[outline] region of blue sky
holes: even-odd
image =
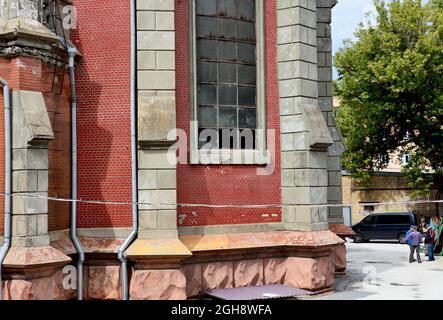
[[[374,11],[373,0],[338,0],[338,4],[333,9],[332,35],[333,39],[333,52],[335,53],[339,48],[343,46],[343,40],[350,38],[353,38],[353,34],[360,23],[365,21],[365,13],[368,12]],[[334,70],[334,79],[336,78],[336,74]]]

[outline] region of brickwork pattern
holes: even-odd
[[[77,28],[72,33],[72,41],[79,49],[83,56],[81,63],[77,66],[76,76],[78,103],[78,198],[85,199],[131,202],[131,164],[130,129],[130,2],[112,0],[96,1],[77,0],[73,2],[77,9]],[[114,227],[131,227],[131,205],[105,205],[79,204],[78,209],[78,227],[83,228]]]

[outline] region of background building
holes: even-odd
[[[429,217],[435,215],[436,211],[436,207],[435,203],[418,203],[402,204],[398,202],[407,202],[418,201],[411,196],[413,189],[409,186],[402,173],[402,167],[408,164],[410,155],[399,151],[389,155],[388,163],[386,168],[376,171],[371,179],[370,185],[365,187],[355,182],[352,178],[351,174],[347,172],[343,172],[342,178],[343,188],[343,204],[353,204],[344,210],[345,219],[348,225],[359,223],[365,216],[372,213],[395,212],[415,212],[420,215]],[[434,200],[437,193],[437,187],[432,187],[428,200]],[[338,98],[333,98],[334,109],[341,107]]]

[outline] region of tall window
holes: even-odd
[[[252,149],[256,148],[257,110],[257,50],[256,27],[256,0],[195,0],[195,29],[196,91],[196,99],[198,126],[198,148],[204,147],[228,149]],[[204,134],[210,130],[214,134]]]

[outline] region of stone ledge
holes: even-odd
[[[86,254],[91,253],[89,254],[96,253],[117,253],[124,241],[124,239],[114,238],[102,238],[84,237],[80,237],[81,244]]]
[[[182,236],[179,238],[192,253],[201,252],[205,252],[223,250],[239,250],[259,248],[291,247],[308,248],[318,248],[338,245],[345,242],[329,230],[324,231],[310,232],[285,231],[281,231],[261,233],[223,234],[202,235]]]
[[[39,22],[29,19],[21,17],[17,18],[8,19],[0,18],[0,35],[6,37],[11,36],[9,37],[14,38],[21,34],[29,36],[33,38],[38,38],[47,39],[47,43],[58,43],[58,39],[56,35],[43,25]]]
[[[126,250],[125,255],[128,259],[135,260],[144,260],[162,258],[168,258],[178,260],[182,260],[192,256],[192,254],[185,245],[178,239],[170,239],[148,240],[144,240],[138,239]]]
[[[329,230],[334,233],[338,236],[343,239],[346,237],[351,237],[355,235],[355,232],[349,227],[345,225],[340,223],[335,223],[337,224],[330,224],[329,226]]]
[[[58,250],[50,246],[43,247],[11,247],[4,261],[3,265],[5,269],[20,269],[20,270],[37,268],[48,267],[53,267],[62,266],[66,265],[71,262],[71,258],[70,258]]]
[[[116,254],[123,243],[125,239],[113,238],[105,238],[83,237],[79,237],[80,241],[84,250],[85,254]],[[51,245],[61,251],[68,255],[75,254],[77,253],[72,241],[69,237],[64,238],[51,241]]]

